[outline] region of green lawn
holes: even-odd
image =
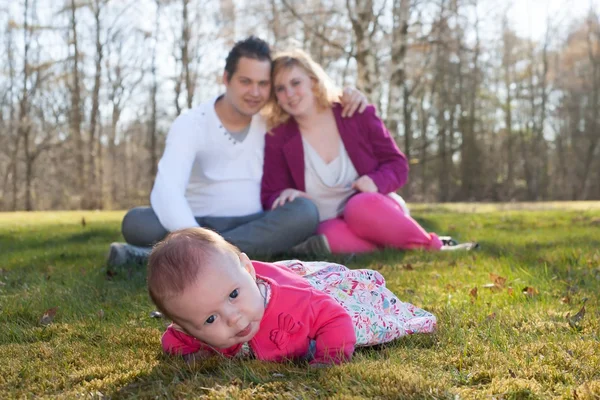
[[[440,328],[434,336],[411,336],[382,347],[357,351],[352,362],[338,367],[312,369],[304,364],[276,364],[253,361],[231,361],[211,360],[195,366],[161,355],[159,340],[166,321],[149,318],[152,307],[145,290],[145,270],[137,268],[108,273],[103,261],[110,242],[120,240],[119,226],[123,212],[80,212],[0,213],[0,398],[56,397],[61,398],[175,398],[204,396],[214,398],[473,398],[568,398],[585,399],[600,398],[600,319],[598,294],[600,290],[600,202],[497,205],[415,205],[412,214],[430,230],[454,235],[461,240],[479,240],[482,249],[469,253],[386,252],[349,261],[348,266],[379,269],[387,279],[388,286],[402,299],[436,313]],[[43,314],[56,306],[56,315],[41,322]],[[585,302],[585,316],[573,318]]]

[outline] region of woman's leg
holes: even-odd
[[[349,200],[344,209],[344,218],[350,230],[361,238],[381,246],[391,247],[401,249],[410,249],[423,248],[433,250],[438,250],[442,247],[442,243],[435,233],[428,233],[412,218],[406,215],[398,203],[389,197],[378,193],[361,193],[354,196]]]
[[[346,222],[341,218],[333,218],[320,223],[316,234],[323,234],[327,239],[332,253],[360,253],[371,252],[377,250],[377,246],[369,241],[362,239],[350,230]]]

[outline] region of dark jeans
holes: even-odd
[[[195,219],[201,227],[208,228],[220,233],[225,239],[250,255],[270,255],[282,253],[314,234],[319,223],[319,213],[313,202],[305,198],[300,197],[273,210],[245,216],[233,217],[199,217]],[[151,207],[137,207],[128,211],[122,222],[122,233],[126,241],[130,244],[138,246],[151,246],[165,237],[168,231],[162,226]]]

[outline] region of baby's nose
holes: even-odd
[[[228,325],[231,327],[236,327],[242,315],[240,311],[236,308],[236,309],[231,310],[231,312],[229,313],[227,321],[228,321]]]

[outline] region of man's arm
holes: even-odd
[[[344,88],[343,92],[339,99],[342,106],[342,117],[351,117],[358,111],[361,115],[369,104],[368,99],[362,92],[355,88],[348,87]]]
[[[158,171],[150,197],[151,206],[164,228],[171,232],[180,229],[198,226],[185,195],[186,188],[189,180],[197,149],[196,141],[199,140],[196,128],[192,123],[193,119],[188,115],[184,115],[177,118],[172,125],[168,134],[164,153],[158,165]]]

